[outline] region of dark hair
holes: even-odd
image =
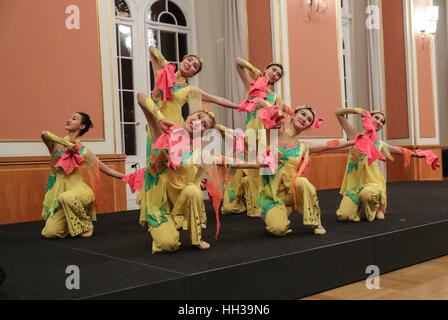
[[[93,124],[91,120],[89,115],[83,112],[76,112],[81,115],[82,119],[80,123],[85,125],[85,128],[80,131],[80,136],[84,135],[93,125]]]
[[[279,63],[270,63],[266,68],[266,70],[273,66],[276,66],[280,68],[282,72],[282,74],[280,78],[282,78],[284,74],[284,70],[282,65]]]

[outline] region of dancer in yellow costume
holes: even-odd
[[[182,116],[182,107],[188,102],[191,112],[197,111],[202,102],[211,102],[225,107],[234,108],[239,106],[226,99],[209,94],[197,87],[187,83],[187,79],[191,78],[201,71],[203,65],[203,61],[198,55],[186,55],[179,65],[178,70],[175,74],[175,79],[174,88],[171,88],[173,98],[164,100],[163,97],[166,92],[156,86],[152,92],[151,98],[157,106],[159,111],[164,115],[167,120],[179,126],[183,125],[184,120]],[[156,47],[150,46],[149,50],[155,78],[157,78],[157,72],[168,66],[169,63]]]
[[[240,213],[246,211],[248,216],[257,217],[261,217],[261,210],[257,204],[257,200],[260,184],[261,186],[261,176],[257,170],[238,170],[235,175],[233,181],[226,183],[225,188],[224,200],[222,208],[222,213]],[[240,58],[236,58],[235,63],[239,76],[246,90],[249,94],[250,85],[258,76],[263,75],[268,81],[268,85],[266,91],[266,100],[260,101],[258,107],[251,113],[247,113],[246,118],[246,130],[251,128],[257,137],[257,146],[258,144],[258,129],[264,129],[263,123],[257,118],[259,109],[262,107],[283,104],[280,98],[274,91],[274,84],[281,79],[284,73],[282,64],[274,62],[268,65],[263,72],[259,70],[247,61]],[[243,195],[245,194],[247,210],[242,201]]]
[[[157,106],[158,109],[165,118],[167,120],[181,127],[184,122],[182,115],[182,107],[188,102],[190,112],[195,112],[202,106],[202,102],[209,102],[226,107],[233,108],[237,108],[237,105],[226,99],[209,94],[197,87],[188,84],[187,79],[191,78],[201,71],[203,66],[203,60],[197,55],[186,55],[183,60],[179,65],[178,70],[175,74],[175,80],[173,88],[165,89],[165,91],[170,90],[173,98],[166,99],[168,92],[164,92],[164,90],[156,86],[152,92],[151,98]],[[149,50],[155,78],[157,79],[157,73],[161,70],[168,67],[169,63],[156,47],[150,46]],[[201,216],[202,224],[205,229],[206,226],[206,214],[204,209]]]
[[[152,252],[156,253],[176,251],[180,246],[178,229],[188,230],[192,244],[201,249],[208,249],[210,244],[202,240],[202,214],[204,207],[201,190],[198,183],[202,177],[198,170],[198,166],[189,161],[194,156],[193,149],[182,152],[182,162],[179,167],[174,170],[168,166],[169,160],[169,151],[165,149],[153,149],[154,144],[171,123],[165,119],[164,115],[158,110],[152,99],[139,92],[137,98],[140,106],[145,114],[148,122],[147,139],[147,163],[145,173],[145,183],[138,195],[138,201],[141,208],[140,219],[140,225],[149,227],[149,231],[153,240]],[[215,121],[213,113],[205,110],[200,110],[188,116],[182,128],[192,137],[195,124],[200,124],[201,135],[207,129],[215,127]],[[234,165],[245,169],[247,167],[256,168],[256,166]]]
[[[262,210],[262,216],[265,222],[268,232],[276,236],[284,236],[291,233],[289,215],[295,208],[303,215],[303,224],[312,226],[314,230],[314,234],[323,235],[326,231],[321,223],[321,214],[315,187],[305,178],[301,176],[308,165],[310,152],[323,152],[329,149],[342,148],[353,145],[353,141],[341,142],[337,140],[327,143],[314,143],[300,142],[297,137],[304,131],[310,128],[316,119],[316,116],[312,108],[305,106],[301,106],[296,109],[293,115],[293,138],[284,132],[279,132],[279,144],[274,146],[272,144],[269,150],[271,155],[276,153],[278,157],[278,166],[275,174],[262,176],[262,185],[258,199],[258,204]]]
[[[338,221],[353,221],[357,222],[361,220],[361,206],[364,205],[367,220],[371,222],[376,219],[384,219],[387,205],[386,188],[386,183],[379,166],[379,160],[376,160],[369,165],[367,155],[353,146],[351,149],[340,193],[343,197],[337,212]],[[362,116],[366,116],[366,110],[359,108],[341,108],[336,111],[336,115],[349,140],[354,140],[359,133],[355,127],[346,119],[345,115],[353,114]],[[391,153],[398,154],[403,154],[402,148],[389,145],[385,142],[377,139],[374,143],[385,158],[392,160]],[[378,110],[371,112],[374,126],[376,132],[380,131],[383,127],[386,121],[384,112]],[[414,152],[410,152],[411,157],[420,157]]]
[[[45,226],[41,233],[45,238],[64,238],[69,234],[73,237],[79,235],[83,237],[92,237],[94,227],[92,221],[96,221],[95,196],[101,196],[98,172],[99,170],[112,177],[122,180],[123,174],[110,168],[103,163],[86,147],[80,144],[79,137],[85,134],[92,125],[90,118],[86,113],[76,112],[67,119],[65,128],[67,134],[63,139],[47,131],[41,132],[41,138],[48,148],[51,155],[51,168],[44,200],[42,214],[46,222]],[[80,171],[80,167],[85,167],[90,179],[93,189],[84,181]]]

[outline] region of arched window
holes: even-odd
[[[147,39],[147,47],[152,45],[158,48],[169,62],[176,65],[176,71],[179,64],[188,52],[188,41],[191,31],[184,13],[178,5],[172,1],[166,0],[158,0],[149,5],[148,9],[145,16],[145,24]],[[150,59],[148,54],[148,76],[150,80],[151,91],[154,87],[154,75]],[[188,114],[188,106],[184,106],[182,112],[185,118]]]
[[[185,16],[182,11],[174,2],[167,0],[159,0],[152,4],[148,11],[147,18],[148,21],[159,22],[176,25],[183,26],[187,27]]]
[[[133,45],[133,33],[134,21],[126,1],[122,0],[115,0],[116,24],[117,55],[118,73],[118,86],[120,109],[120,125],[123,149],[126,155],[134,156],[137,152],[136,147],[136,129],[135,106],[134,64],[135,56]]]

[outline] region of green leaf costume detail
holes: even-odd
[[[290,158],[295,158],[300,157],[303,150],[300,143],[296,146],[284,145],[276,146],[272,148],[272,152],[278,152],[278,167],[276,173],[272,175],[263,175],[263,190],[259,193],[257,201],[258,206],[263,209],[261,213],[264,219],[266,217],[267,213],[274,207],[278,205],[282,205],[286,204],[276,195],[276,188],[269,184],[273,183],[275,184],[274,180],[278,179],[277,174],[279,174],[286,164]]]

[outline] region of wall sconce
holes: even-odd
[[[305,17],[306,21],[320,21],[321,16],[327,11],[328,7],[328,0],[302,0],[304,5],[304,7]]]
[[[428,6],[417,11],[416,12],[416,32],[420,33],[422,44],[422,49],[425,49],[427,43],[432,41],[436,32],[439,18],[439,6]]]

